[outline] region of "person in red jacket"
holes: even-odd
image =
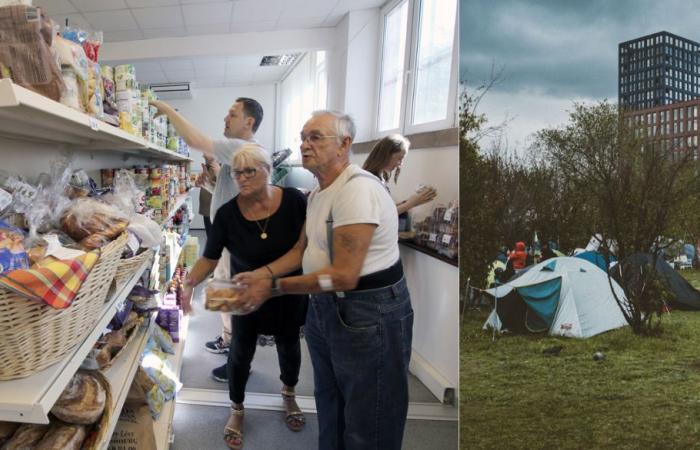
[[[526,267],[527,254],[524,242],[520,241],[515,244],[515,249],[510,253],[509,258],[512,261],[513,269],[520,270]]]

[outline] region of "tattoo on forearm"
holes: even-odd
[[[337,234],[339,246],[349,253],[354,253],[359,248],[357,239],[353,236],[349,234]]]

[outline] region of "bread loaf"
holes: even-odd
[[[96,422],[100,417],[104,410],[106,401],[106,394],[105,390],[96,377],[92,376],[89,372],[77,372],[71,380],[55,404],[51,411],[56,417],[65,422],[72,424],[91,424]]]
[[[3,445],[2,450],[32,450],[34,447],[42,438],[46,433],[49,428],[49,425],[34,424],[22,424],[13,435],[12,438]]]
[[[20,425],[19,423],[11,422],[6,422],[0,421],[0,444],[4,442],[12,436]]]
[[[51,425],[49,430],[38,444],[33,450],[80,450],[83,442],[85,440],[87,433],[85,426],[68,424],[58,422]]]

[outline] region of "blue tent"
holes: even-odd
[[[596,251],[585,251],[574,256],[588,261],[594,264],[607,273],[607,267],[608,265],[604,256],[600,253]],[[616,258],[611,255],[610,258],[610,262],[615,262]]]

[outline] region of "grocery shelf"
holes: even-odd
[[[119,291],[115,292],[105,304],[95,325],[80,343],[59,362],[29,377],[6,381],[0,381],[0,420],[19,422],[49,424],[48,413],[91,349],[115,314],[122,306],[127,296],[140,277],[142,273],[148,266],[149,261],[147,259],[142,265]]]
[[[157,312],[153,312],[148,323],[137,331],[138,334],[128,343],[122,353],[104,373],[110,384],[112,392],[113,404],[111,410],[111,414],[107,432],[103,436],[102,441],[98,443],[98,448],[103,449],[107,449],[119,418],[120,414],[129,391],[134,377],[141,362],[141,357],[150,335],[151,329],[154,325]]]
[[[177,395],[176,398],[166,403],[160,417],[154,424],[154,428],[157,450],[167,450],[174,439],[174,434],[172,429],[172,425],[174,414]],[[175,355],[168,355],[168,360],[171,365],[178,380],[179,380],[183,361],[185,342],[186,342],[188,326],[188,316],[183,316],[180,328],[180,341],[175,344]]]
[[[16,139],[53,144],[65,144],[77,149],[115,151],[163,160],[180,161],[192,161],[192,159],[155,145],[137,136],[132,135],[119,128],[113,126],[32,91],[15,84],[9,79],[1,79],[0,84],[0,136]]]
[[[167,223],[169,219],[173,217],[179,208],[184,204],[186,200],[189,195],[189,192],[176,197],[173,207],[170,208],[168,215],[163,222],[161,226],[163,229]]]

